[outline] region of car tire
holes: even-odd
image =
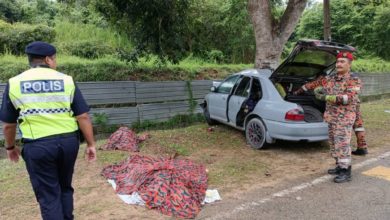
[[[245,133],[247,142],[251,147],[255,149],[259,149],[261,148],[265,145],[266,137],[266,130],[264,125],[262,121],[258,118],[253,118],[249,120],[250,121],[246,124]]]
[[[323,114],[317,109],[311,106],[302,106],[302,107],[304,111],[304,119],[305,121],[310,123],[311,122],[322,122],[323,120]]]
[[[213,126],[211,125],[216,125],[217,123],[217,121],[216,121],[212,119],[211,120],[210,114],[208,110],[208,106],[206,105],[203,109],[203,113],[206,121],[208,125]]]

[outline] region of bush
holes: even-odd
[[[224,55],[222,51],[218,50],[211,50],[211,51],[207,53],[207,57],[210,62],[218,63],[222,63],[224,60]]]
[[[128,76],[131,72],[124,63],[118,62],[114,60],[105,59],[101,59],[93,61],[81,60],[73,61],[66,61],[58,65],[58,70],[74,77],[74,81],[113,81],[128,80]]]
[[[111,55],[115,53],[115,49],[110,46],[105,44],[101,42],[93,41],[77,41],[75,42],[69,42],[65,44],[59,46],[59,50],[63,53],[80,57],[91,59],[93,59],[107,55]]]
[[[352,63],[352,71],[356,72],[365,73],[390,73],[390,62],[384,60],[379,58],[371,58],[367,59],[358,59]]]
[[[55,33],[54,29],[44,25],[31,25],[20,23],[14,24],[16,25],[11,25],[1,20],[0,21],[0,54],[4,54],[6,52],[17,55],[25,54],[24,53],[25,46],[31,42],[36,41],[41,41],[50,42],[54,41]]]
[[[11,0],[6,1],[0,0],[0,19],[6,20],[8,22],[15,22],[20,20],[21,18],[21,10],[19,9],[20,5],[19,2],[17,2],[14,0],[9,1]]]
[[[132,48],[130,40],[125,34],[118,32],[110,28],[105,28],[97,27],[93,24],[73,23],[66,21],[60,20],[56,20],[55,28],[56,34],[56,42],[58,42],[58,45],[63,44],[73,43],[75,41],[89,41],[104,42],[104,44],[114,48],[121,48],[127,50]]]
[[[27,69],[28,69],[28,62],[26,57],[24,60],[19,59],[15,60],[3,60],[1,61],[0,70],[0,82],[6,82],[9,80],[8,79],[21,73]]]
[[[209,63],[205,63],[192,60],[187,60],[179,65],[169,65],[157,68],[154,64],[154,60],[146,61],[141,59],[137,67],[112,57],[107,57],[91,60],[77,57],[57,55],[58,71],[74,76],[74,80],[79,82],[94,81],[120,81],[124,80],[155,81],[178,80],[209,79],[221,79],[232,73],[249,68],[253,65],[246,65],[242,64],[233,65],[229,64],[221,65]],[[0,82],[5,82],[11,77],[20,73],[28,68],[27,58],[24,56],[17,57],[12,55],[4,55],[0,57]]]
[[[180,127],[184,127],[188,126],[197,122],[204,122],[204,118],[203,114],[197,113],[198,114],[181,115],[181,114],[173,116],[173,117],[166,121],[161,122],[149,121],[147,120],[142,122],[137,122],[132,124],[132,129],[136,131],[137,132],[139,132],[147,130],[151,130],[170,129]]]

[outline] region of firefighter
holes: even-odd
[[[356,119],[353,125],[353,129],[356,137],[357,143],[357,149],[351,152],[354,155],[364,156],[369,153],[368,152],[368,148],[365,137],[366,137],[365,128],[364,130],[362,115],[360,109],[360,100],[356,108]],[[315,80],[307,83],[297,90],[293,92],[294,95],[298,95],[309,90],[314,90],[319,83],[326,76],[322,75]]]
[[[337,73],[330,76],[326,76],[319,80],[313,83],[314,91],[316,98],[322,101],[326,101],[326,109],[324,115],[324,120],[328,123],[330,152],[332,156],[336,161],[336,168],[328,170],[328,173],[338,175],[334,178],[334,182],[339,183],[347,182],[351,180],[351,150],[350,143],[352,132],[352,128],[356,118],[357,107],[359,102],[358,95],[360,93],[361,85],[361,80],[354,74],[350,72],[351,65],[353,60],[353,55],[348,52],[339,52],[336,57],[336,67]]]

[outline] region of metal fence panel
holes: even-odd
[[[140,121],[141,123],[145,121],[163,121],[168,119],[176,115],[181,114],[188,114],[189,112],[189,103],[185,101],[180,101],[178,102],[154,103],[152,104],[142,104],[138,105],[139,111]]]
[[[136,101],[138,104],[143,103],[166,102],[169,101],[175,101],[186,100],[189,96],[189,92],[185,81],[173,81],[171,82],[136,82]]]
[[[88,104],[92,106],[90,114],[104,113],[108,120],[107,125],[130,125],[138,121],[143,122],[147,120],[152,121],[162,121],[167,120],[178,114],[188,114],[190,111],[189,98],[189,94],[187,82],[183,81],[149,82],[121,81],[107,82],[79,82],[77,84]],[[362,96],[386,94],[390,93],[390,74],[369,74],[361,73],[359,75],[363,82]],[[212,85],[213,80],[196,80],[190,82],[191,91],[194,101],[197,103],[194,109],[194,113],[201,113],[203,109],[198,105],[203,102],[204,96],[209,92]],[[105,105],[108,104],[124,104],[133,106],[131,107],[122,107],[102,108],[92,107],[95,105]],[[0,102],[2,99],[5,85],[3,82],[0,86]],[[2,132],[0,132],[0,140],[4,138]],[[3,125],[0,121],[0,129]]]
[[[107,122],[108,125],[130,125],[133,123],[138,122],[138,108],[136,107],[123,107],[119,108],[95,108],[91,109],[90,113],[93,118],[95,116],[93,115],[103,114],[105,115],[101,117],[107,117],[108,121]]]
[[[136,103],[136,99],[135,82],[131,81],[114,81],[112,82],[82,82],[78,83],[78,87],[79,87],[84,97],[89,105],[106,104],[113,104]]]

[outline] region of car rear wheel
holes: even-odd
[[[323,120],[323,114],[317,109],[311,106],[304,105],[302,107],[304,111],[304,119],[305,121],[310,123],[311,122],[322,122]]]
[[[208,125],[213,126],[211,125],[216,125],[217,123],[215,120],[211,119],[210,114],[208,110],[208,106],[206,105],[203,109],[203,113],[206,121]]]
[[[262,121],[258,118],[252,118],[246,125],[245,133],[247,142],[251,145],[251,147],[255,149],[259,149],[263,147],[265,143],[265,139],[266,131],[265,127]]]

